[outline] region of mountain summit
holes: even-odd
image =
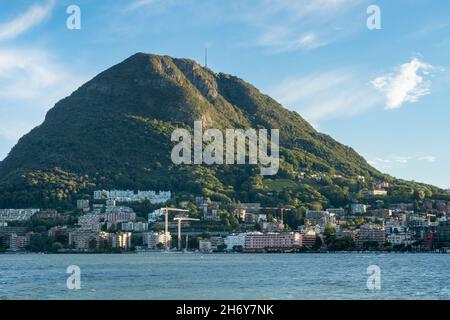
[[[311,195],[312,200],[332,205],[333,201],[322,189],[322,184],[300,179],[300,175],[329,177],[332,186],[351,191],[361,176],[369,182],[388,178],[372,167],[352,149],[317,131],[297,113],[286,109],[274,100],[239,78],[204,68],[192,60],[139,53],[101,73],[55,105],[47,114],[43,123],[21,138],[0,166],[0,206],[70,206],[75,200],[99,188],[156,189],[172,190],[176,192],[210,196],[231,201],[269,201],[268,193],[274,195],[276,181],[280,181],[281,189]],[[231,128],[257,128],[280,129],[281,168],[277,176],[266,179],[258,175],[258,170],[249,165],[219,166],[174,165],[170,158],[172,143],[169,138],[173,130],[180,127],[191,128],[196,120],[202,120],[205,127],[222,129]],[[337,177],[341,179],[340,183],[332,181]]]

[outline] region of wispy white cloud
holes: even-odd
[[[50,16],[54,6],[55,0],[50,0],[44,4],[34,5],[29,8],[26,12],[12,20],[4,23],[0,24],[0,41],[13,39],[20,35],[24,33],[33,27],[37,26]]]
[[[242,9],[240,16],[242,20],[257,30],[259,34],[254,44],[258,46],[267,47],[276,52],[283,52],[299,50],[308,50],[325,46],[350,31],[349,20],[345,18],[346,14],[358,5],[365,2],[365,0],[264,0],[257,4],[252,3],[251,7]],[[347,25],[347,28],[342,28],[341,24]]]
[[[40,50],[28,49],[8,49],[0,48],[0,96],[1,100],[30,101],[45,107],[63,97],[72,90],[74,90],[81,80],[63,67],[54,62],[54,59],[47,53]]]
[[[305,118],[316,126],[320,120],[331,118],[356,115],[365,111],[375,106],[379,99],[367,81],[362,80],[356,73],[349,70],[336,70],[328,72],[309,75],[304,77],[292,78],[283,81],[278,85],[268,90],[268,93],[287,107],[295,110],[301,113]]]
[[[413,58],[410,62],[400,65],[395,73],[391,73],[377,78],[372,81],[374,87],[385,94],[386,104],[386,109],[393,109],[400,108],[403,104],[408,102],[412,103],[418,101],[420,97],[430,94],[431,83],[430,79],[426,79],[436,68],[429,64],[421,61],[417,58]]]
[[[404,165],[408,164],[412,162],[420,162],[433,163],[437,161],[437,157],[432,155],[415,155],[409,156],[391,155],[386,157],[375,157],[367,161],[370,163],[370,164],[381,169],[386,169],[391,168],[397,166]]]
[[[134,0],[126,7],[126,11],[133,11],[149,5],[153,4],[159,0]]]
[[[15,142],[25,133],[41,122],[46,111],[52,107],[58,101],[77,89],[86,79],[72,72],[56,62],[54,57],[44,51],[28,48],[24,49],[10,48],[0,48],[0,137],[11,142],[11,146]]]

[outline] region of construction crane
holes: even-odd
[[[169,249],[168,234],[169,234],[168,229],[168,217],[169,211],[178,212],[187,212],[190,210],[174,208],[165,207],[160,209],[161,210],[164,212],[165,216],[165,247],[167,251]]]
[[[184,221],[200,221],[200,219],[191,218],[187,217],[180,216],[174,218],[174,221],[178,221],[178,250],[181,250],[182,235],[181,234],[181,223]]]

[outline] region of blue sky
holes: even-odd
[[[4,158],[21,136],[43,121],[46,111],[61,99],[98,73],[137,52],[157,53],[203,61],[205,47],[209,52],[209,68],[239,76],[280,101],[288,108],[299,112],[319,130],[354,148],[378,169],[398,177],[435,184],[450,189],[450,126],[450,2],[446,0],[397,0],[393,1],[339,0],[106,0],[91,1],[39,0],[0,1],[0,159]],[[377,4],[381,10],[381,30],[369,30],[366,25],[368,5]],[[68,5],[78,5],[81,10],[81,30],[69,30],[66,26]]]

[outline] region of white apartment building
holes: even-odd
[[[132,221],[128,222],[121,223],[121,227],[122,231],[143,232],[144,232],[148,230],[148,223],[140,222],[130,222]]]
[[[227,247],[226,249],[230,251],[233,250],[234,247],[239,247],[244,248],[245,244],[246,233],[241,233],[237,234],[233,234],[229,235],[225,238],[225,244]]]
[[[131,247],[131,240],[132,234],[129,232],[119,232],[121,233],[113,234],[111,236],[111,244],[112,248],[121,248],[119,249],[129,250]]]
[[[367,212],[368,206],[364,204],[352,204],[351,207],[352,213],[355,214],[365,214]]]
[[[171,191],[158,191],[160,192],[152,191],[139,191],[135,193],[131,190],[98,190],[94,192],[94,200],[114,200],[118,202],[140,202],[145,200],[149,200],[153,204],[161,204],[165,203],[171,199]]]
[[[36,213],[40,211],[40,209],[0,209],[0,220],[1,222],[22,221],[26,221],[30,219]]]
[[[166,239],[166,237],[164,232],[148,232],[150,233],[146,234],[147,238],[147,245],[149,249],[153,250],[157,249],[158,244],[160,243],[164,246],[168,243],[169,248],[172,240],[172,236],[169,232]]]
[[[413,244],[415,241],[412,235],[408,233],[393,233],[387,236],[387,242],[388,242],[393,245],[405,245],[405,246]]]
[[[287,249],[292,248],[295,246],[301,246],[301,237],[300,233],[295,232],[285,233],[261,233],[258,232],[254,233],[248,233],[245,238],[245,242],[244,249],[248,250],[275,249]]]

